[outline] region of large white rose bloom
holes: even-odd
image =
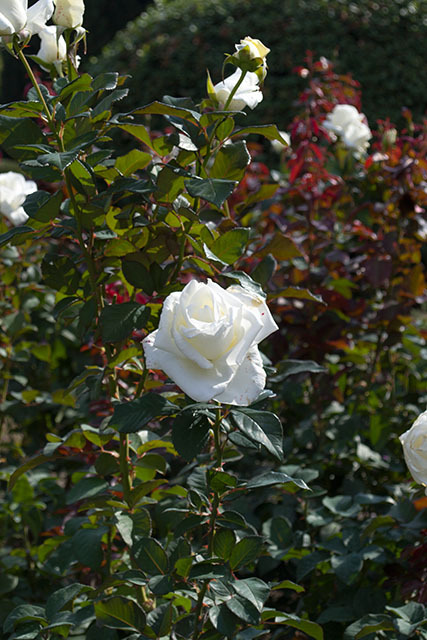
[[[366,118],[364,114],[359,112],[353,105],[343,104],[337,104],[332,111],[328,114],[322,126],[338,135],[341,139],[344,145],[360,154],[366,152],[372,134],[368,126],[365,122]]]
[[[259,78],[255,72],[248,72],[245,77],[242,83],[237,90],[227,108],[229,111],[238,111],[243,110],[248,105],[252,110],[262,101],[263,95],[259,85]],[[233,89],[241,77],[242,73],[238,68],[233,74],[224,80],[218,83],[214,87],[216,97],[220,105],[220,109],[224,107]]]
[[[210,280],[205,284],[193,280],[189,282],[181,292],[174,292],[166,298],[160,318],[159,328],[144,339],[143,344],[147,367],[151,369],[161,369],[191,398],[200,402],[214,400],[228,404],[246,406],[252,403],[264,388],[266,378],[257,344],[278,328],[263,298],[236,285],[225,289]]]
[[[83,0],[55,0],[56,7],[53,19],[56,25],[74,29],[82,25],[85,8]]]
[[[53,0],[39,0],[28,9],[28,0],[0,0],[0,36],[6,36],[21,32],[25,29],[26,35],[31,35],[37,33],[46,26],[46,23],[52,15],[54,9]]]
[[[427,411],[423,411],[415,421],[411,428],[400,436],[400,440],[402,444],[405,460],[413,479],[417,482],[425,486],[427,485]]]
[[[37,191],[37,186],[35,182],[25,179],[23,175],[15,172],[0,173],[0,213],[10,220],[14,226],[25,223],[28,218],[28,216],[22,206],[28,194]]]

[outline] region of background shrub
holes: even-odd
[[[295,96],[301,88],[301,81],[291,73],[292,68],[301,63],[308,49],[335,62],[338,72],[351,72],[364,88],[364,110],[369,119],[389,117],[395,121],[399,118],[401,106],[408,106],[417,117],[425,111],[425,89],[420,72],[426,62],[425,38],[427,21],[427,4],[411,0],[362,0],[356,3],[345,0],[286,0],[279,3],[274,0],[156,0],[155,4],[117,35],[98,58],[93,58],[88,72],[98,72],[118,67],[121,72],[132,74],[132,106],[154,100],[165,94],[197,97],[203,95],[206,67],[210,69],[215,82],[220,79],[222,53],[234,51],[234,42],[246,34],[259,38],[272,49],[269,59],[269,73],[264,102],[257,111],[259,117],[262,109],[264,120],[286,125],[293,114],[290,96]]]

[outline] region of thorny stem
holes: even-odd
[[[218,509],[220,502],[220,497],[218,493],[214,491],[214,495],[211,507],[211,513],[209,523],[208,554],[208,557],[212,557],[213,553],[213,546],[215,531],[215,524],[218,513]],[[216,465],[219,470],[222,466],[222,451],[220,437],[221,419],[222,421],[221,409],[218,407],[216,420],[213,426],[214,442],[215,447]],[[193,640],[198,640],[201,630],[199,630],[199,621],[203,605],[203,601],[210,581],[206,579],[199,593],[195,612],[194,623],[194,629]]]

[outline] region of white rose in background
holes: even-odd
[[[58,27],[53,25],[54,26],[48,26],[39,32],[41,43],[40,49],[36,55],[44,63],[48,65],[53,64],[58,68],[60,68],[66,59],[67,53],[67,49],[65,40],[63,36],[59,34]]]
[[[365,153],[369,145],[369,141],[372,136],[371,132],[365,121],[366,119],[365,115],[357,110],[353,105],[343,104],[337,104],[334,108],[327,116],[323,123],[324,127],[338,135],[341,139],[344,145],[360,154]]]
[[[262,101],[263,95],[259,85],[259,80],[256,73],[248,72],[241,83],[227,108],[231,111],[237,111],[242,110],[248,105],[252,110]],[[214,90],[216,98],[219,104],[220,108],[224,108],[231,93],[241,77],[242,73],[238,68],[233,74],[224,80],[218,83],[214,86]]]
[[[419,415],[410,429],[400,436],[400,440],[402,444],[405,461],[414,480],[422,485],[427,486],[427,410]]]
[[[367,150],[369,146],[369,141],[372,136],[372,134],[368,126],[362,122],[354,122],[356,123],[351,123],[347,126],[342,134],[341,139],[346,147],[355,151],[359,154],[364,154]]]
[[[28,217],[22,206],[25,200],[27,195],[38,190],[36,183],[25,179],[23,175],[15,172],[0,173],[0,213],[10,220],[15,226],[25,223]]]
[[[12,35],[16,33],[24,32],[25,38],[33,34],[37,33],[46,26],[46,22],[49,20],[53,13],[54,7],[52,0],[39,0],[28,9],[28,0],[0,0],[0,36],[5,36]]]
[[[82,25],[85,8],[83,0],[55,0],[55,4],[56,6],[53,18],[55,24],[67,28],[74,29]]]
[[[147,367],[151,369],[161,369],[192,399],[202,402],[214,400],[228,404],[246,406],[256,399],[265,386],[266,378],[257,344],[278,329],[263,298],[247,291],[238,285],[224,289],[210,280],[205,284],[193,280],[180,292],[174,292],[166,298],[160,318],[159,328],[144,339],[143,344]]]

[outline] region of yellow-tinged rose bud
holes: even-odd
[[[251,59],[257,58],[259,57],[264,59],[270,51],[259,39],[255,39],[248,36],[241,40],[239,45],[235,45],[238,52],[243,49],[247,49],[249,53]]]

